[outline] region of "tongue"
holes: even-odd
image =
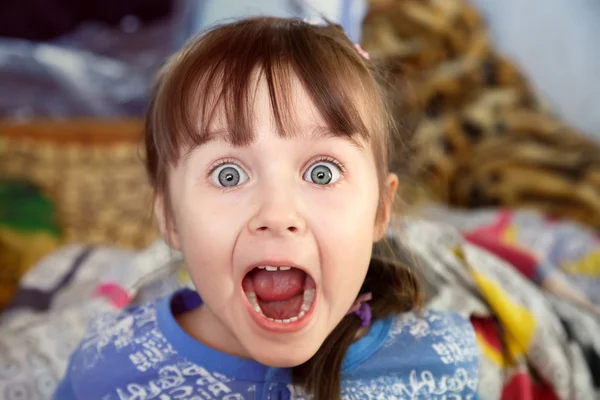
[[[303,294],[307,281],[312,281],[307,274],[300,270],[292,267],[289,271],[267,271],[264,269],[256,269],[247,274],[242,283],[245,292],[255,292],[258,303],[264,315],[269,318],[283,320],[298,316],[303,302]]]
[[[286,271],[267,271],[264,269],[256,269],[247,274],[243,282],[244,291],[249,292],[254,292],[260,300],[271,302],[276,301],[288,300],[302,293],[304,289],[304,283],[307,275],[299,269],[293,268]]]
[[[299,294],[287,300],[273,301],[268,302],[257,299],[260,307],[264,315],[269,318],[283,320],[298,316],[300,312],[303,301],[303,295]]]

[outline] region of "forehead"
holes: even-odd
[[[213,108],[212,117],[208,119],[206,129],[201,129],[204,133],[199,144],[214,140],[226,141],[238,146],[250,145],[256,138],[257,134],[268,132],[273,133],[281,137],[301,137],[315,140],[336,137],[341,137],[360,147],[365,147],[366,141],[364,136],[357,131],[347,132],[337,130],[329,125],[316,105],[311,95],[306,89],[296,74],[291,73],[273,87],[269,83],[263,72],[255,70],[251,76],[246,104],[242,105],[242,109],[246,110],[248,126],[247,139],[242,141],[235,137],[235,130],[231,129],[232,111],[226,101],[216,101],[216,96],[212,96]],[[366,118],[367,112],[366,107],[362,106],[358,108],[362,118]]]
[[[286,78],[286,82],[281,82],[278,93],[270,93],[270,89],[266,79],[262,73],[255,72],[252,79],[254,83],[251,87],[255,87],[251,93],[250,108],[253,112],[253,120],[257,122],[267,122],[263,119],[267,119],[272,122],[276,117],[278,111],[289,126],[285,126],[289,134],[294,134],[294,128],[298,126],[306,126],[311,122],[317,125],[324,125],[323,119],[310,96],[303,86],[298,78],[295,74],[291,74]]]

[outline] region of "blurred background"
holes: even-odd
[[[79,318],[59,356],[41,345],[15,346],[50,359],[35,377],[49,393],[64,368],[66,351],[76,342],[91,311],[80,304],[97,295],[110,300],[108,307],[121,307],[137,298],[137,280],[168,260],[170,254],[155,241],[159,238],[151,217],[151,193],[143,170],[141,145],[142,120],[153,76],[164,60],[196,32],[228,19],[252,15],[294,16],[317,21],[321,15],[341,24],[354,42],[360,43],[388,76],[392,110],[404,136],[394,144],[394,168],[401,178],[401,198],[414,217],[450,226],[466,243],[492,258],[467,259],[448,246],[448,256],[438,254],[443,244],[415,248],[427,272],[430,305],[467,314],[474,324],[482,350],[482,399],[600,399],[600,256],[597,231],[600,226],[600,87],[596,72],[600,70],[600,3],[594,0],[222,0],[2,0],[0,7],[0,333],[9,349],[25,327],[48,331],[48,321]],[[12,398],[35,398],[26,382],[35,380],[25,367],[10,380],[21,379],[24,385],[7,387]],[[0,338],[0,366],[19,365],[20,350],[4,350]],[[447,277],[447,257],[453,257],[457,269],[470,271],[469,282]],[[403,232],[411,244],[412,225]],[[4,390],[0,367],[0,399]]]

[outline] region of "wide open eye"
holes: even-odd
[[[211,179],[214,184],[226,188],[230,188],[245,183],[248,179],[248,175],[244,172],[242,168],[235,164],[231,163],[227,163],[220,166],[214,169],[210,176]]]
[[[328,185],[336,182],[341,176],[341,171],[339,167],[332,162],[326,161],[319,161],[308,168],[303,177],[306,181],[320,185]]]

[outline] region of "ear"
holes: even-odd
[[[165,206],[165,201],[163,195],[156,195],[154,202],[154,213],[159,226],[161,235],[167,244],[173,249],[180,252],[180,244],[178,234],[173,220]]]
[[[391,216],[396,192],[398,187],[398,178],[396,174],[389,174],[386,179],[379,204],[379,208],[377,214],[374,227],[374,243],[380,240],[385,236]]]

